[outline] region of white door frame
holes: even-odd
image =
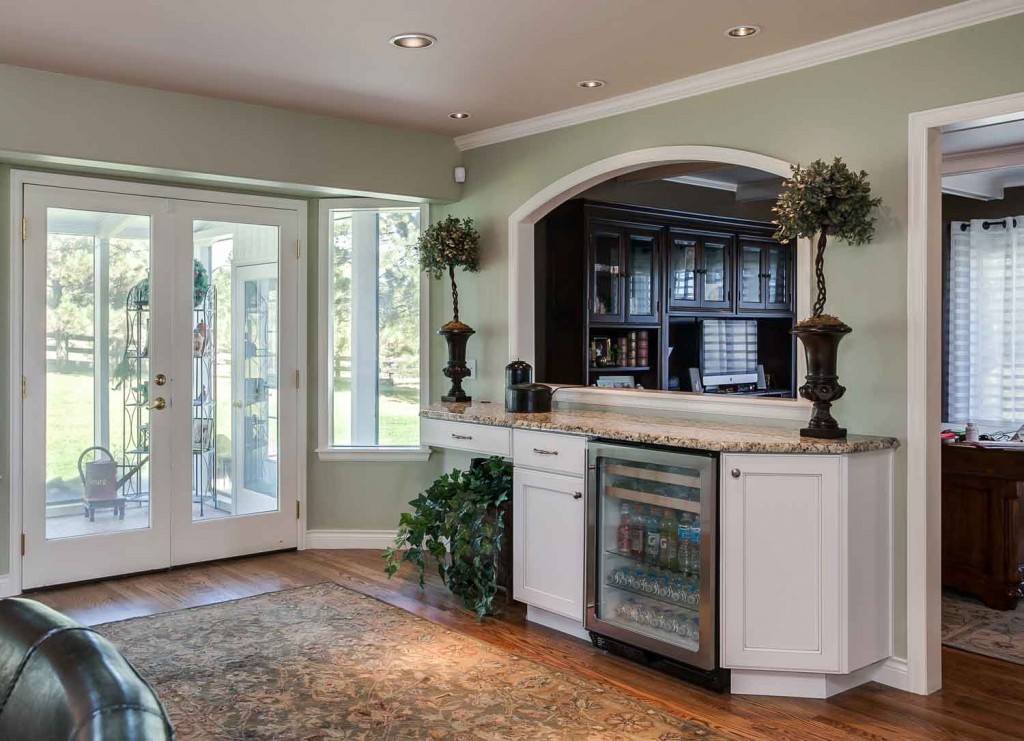
[[[693,162],[716,162],[753,168],[783,177],[791,175],[791,164],[787,161],[745,150],[715,146],[677,145],[650,148],[618,154],[585,166],[561,178],[537,193],[511,214],[508,220],[508,304],[509,360],[522,359],[535,365],[534,242],[534,225],[558,206],[597,184],[618,176],[655,166]],[[559,391],[559,399],[566,402],[599,404],[608,407],[649,408],[665,410],[805,421],[811,412],[810,403],[802,399],[779,399],[711,398],[705,395],[671,392],[621,390],[617,389],[567,388]],[[808,239],[798,239],[796,259],[797,313],[801,316],[810,315],[812,288],[811,245]],[[804,355],[798,352],[797,378],[806,374]]]
[[[9,395],[9,458],[7,462],[10,498],[9,505],[9,574],[0,575],[0,598],[21,593],[22,577],[21,535],[22,531],[23,452],[22,433],[24,418],[21,390],[23,329],[22,324],[24,248],[22,236],[23,187],[29,184],[230,205],[243,205],[294,211],[297,217],[298,235],[296,247],[297,261],[297,363],[300,367],[280,369],[282,376],[299,373],[300,382],[296,402],[297,428],[294,432],[298,451],[295,475],[300,512],[296,525],[299,549],[305,548],[306,516],[306,409],[308,388],[307,315],[305,300],[307,289],[307,205],[305,201],[271,196],[259,196],[59,174],[12,169],[9,182],[10,195],[8,281]]]
[[[908,117],[907,378],[907,630],[908,690],[925,695],[941,688],[941,445],[938,434],[941,426],[942,238],[941,187],[942,165],[941,141],[943,128],[963,122],[981,120],[990,123],[1021,118],[1024,107],[1024,92],[1000,97],[917,112]]]

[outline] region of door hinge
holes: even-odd
[[[22,235],[23,243],[27,238],[27,218],[23,217],[22,222]]]
[[[21,379],[21,394],[23,399],[27,399],[27,378],[23,375]]]
[[[24,556],[26,555],[26,537],[25,533],[21,533],[21,555]]]
[[[296,251],[296,258],[299,259],[301,258],[301,241],[300,239],[296,239],[296,243],[295,247]]]
[[[296,390],[300,388],[300,371],[296,369],[295,374],[295,378],[294,378]]]
[[[297,500],[296,503],[296,519],[298,520],[300,519],[301,503],[301,502]]]

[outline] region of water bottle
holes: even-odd
[[[657,566],[660,560],[661,518],[653,511],[649,511],[647,516],[646,529],[646,544],[644,552],[644,562],[650,565]]]

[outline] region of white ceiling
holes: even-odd
[[[967,123],[943,134],[942,147],[944,157],[943,168],[944,174],[942,182],[945,193],[986,201],[1004,199],[1004,189],[1024,186],[1024,118],[995,123],[981,122]]]
[[[162,3],[138,0],[0,0],[0,62],[114,81],[457,135],[568,108],[749,60],[953,4],[955,0],[522,0],[376,0],[372,3],[349,0],[178,0]],[[415,51],[395,49],[386,42],[394,34],[412,31],[435,34],[440,41],[433,48]],[[760,24],[764,32],[745,40],[728,39],[723,30],[737,24]],[[582,90],[575,83],[594,77],[609,82],[598,90]],[[474,115],[467,121],[450,121],[448,112],[466,109]]]

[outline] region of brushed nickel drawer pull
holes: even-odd
[[[559,455],[558,451],[546,450],[545,449],[533,448],[533,452],[540,455]]]
[[[471,435],[464,435],[455,433],[451,433],[451,437],[455,439],[462,440],[471,440],[473,439]]]

